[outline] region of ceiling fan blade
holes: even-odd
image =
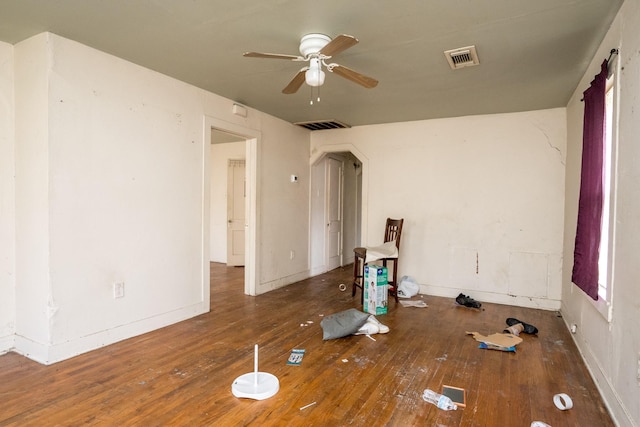
[[[303,58],[299,56],[294,55],[280,54],[267,53],[253,52],[246,52],[242,55],[245,57],[262,58],[276,59],[297,60],[303,60]]]
[[[334,38],[318,52],[321,54],[327,56],[333,56],[353,46],[358,43],[358,39],[352,36],[342,34],[344,35],[339,35]]]
[[[282,91],[282,93],[287,94],[295,94],[305,81],[305,76],[306,68],[304,68],[299,71],[289,83]]]
[[[366,76],[348,68],[337,64],[331,64],[332,66],[330,70],[335,73],[362,86],[366,88],[372,88],[378,86],[378,80],[371,77]]]

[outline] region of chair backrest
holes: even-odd
[[[403,224],[404,219],[395,219],[387,218],[386,222],[384,240],[385,243],[395,240],[397,249],[399,250],[402,230]]]

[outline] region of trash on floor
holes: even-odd
[[[390,328],[379,321],[374,315],[370,315],[360,329],[353,334],[356,335],[365,335],[369,336],[375,334],[385,334],[389,332]]]
[[[399,300],[400,304],[404,307],[412,307],[423,308],[428,307],[428,306],[424,300]]]
[[[557,408],[563,411],[571,409],[573,407],[573,403],[572,400],[568,395],[564,393],[562,393],[554,395],[553,400],[554,403]]]
[[[323,340],[335,339],[351,335],[358,331],[367,321],[370,315],[353,308],[347,310],[329,315],[324,316],[320,324],[323,330]]]
[[[327,340],[345,337],[349,335],[365,335],[369,336],[375,334],[385,334],[389,332],[390,328],[379,321],[374,315],[362,312],[353,308],[324,317],[320,323],[323,330],[323,340]]]
[[[289,365],[299,366],[301,363],[305,353],[305,349],[293,349],[291,352],[286,364]]]
[[[529,334],[536,334],[538,333],[538,329],[534,326],[514,318],[507,318],[506,320],[506,324],[510,327],[517,327],[517,329],[521,329],[516,325],[521,325],[522,330],[520,331]]]
[[[449,397],[454,403],[458,407],[462,408],[466,407],[466,394],[465,389],[446,385],[443,385],[443,390],[442,394]]]
[[[459,305],[467,307],[472,308],[480,309],[482,304],[469,296],[465,295],[461,292],[456,298],[456,303]]]
[[[519,336],[520,332],[524,331],[524,327],[521,323],[517,323],[511,326],[510,326],[503,331],[505,333],[509,333],[516,336]]]
[[[425,389],[423,393],[423,400],[430,403],[435,405],[439,408],[445,410],[455,410],[458,408],[453,401],[449,397],[439,393],[435,392],[430,389]]]
[[[313,402],[309,404],[299,408],[301,410],[303,410],[316,404],[315,400],[314,402]]]
[[[414,278],[410,276],[404,275],[400,280],[398,287],[398,298],[410,298],[418,294],[420,289],[420,286]]]
[[[482,335],[477,332],[467,332],[465,334],[472,335],[475,340],[481,343],[479,348],[513,352],[515,352],[515,346],[519,344],[523,341],[520,337],[511,334],[497,333],[487,336]]]

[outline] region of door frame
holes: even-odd
[[[257,214],[258,196],[260,190],[258,176],[259,167],[258,163],[261,132],[247,127],[204,115],[203,134],[204,139],[203,150],[202,238],[203,270],[202,268],[203,282],[207,287],[202,291],[208,296],[210,292],[210,275],[209,258],[210,232],[209,228],[210,220],[209,204],[210,200],[210,179],[211,169],[210,160],[211,134],[213,128],[221,131],[235,134],[245,139],[245,148],[247,195],[245,219],[245,256],[244,279],[244,294],[257,296],[258,280],[260,268],[257,250],[257,243],[259,234],[260,220]]]
[[[361,164],[361,186],[360,190],[361,194],[360,229],[360,246],[367,246],[368,210],[369,166],[368,168],[369,159],[358,149],[353,144],[334,144],[315,147],[311,156],[309,164],[313,167],[323,160],[323,158],[333,153],[340,153],[349,152],[357,158]],[[323,241],[310,241],[310,245],[326,245],[323,236]],[[312,273],[319,274],[317,268],[321,266],[311,265]],[[312,230],[310,230],[310,235],[313,235]],[[344,252],[343,254],[343,263],[344,261]],[[310,253],[313,251],[310,248]]]

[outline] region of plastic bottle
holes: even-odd
[[[457,406],[454,403],[448,396],[442,395],[433,391],[429,389],[426,389],[423,394],[423,399],[426,401],[435,405],[439,408],[445,410],[456,410]]]

